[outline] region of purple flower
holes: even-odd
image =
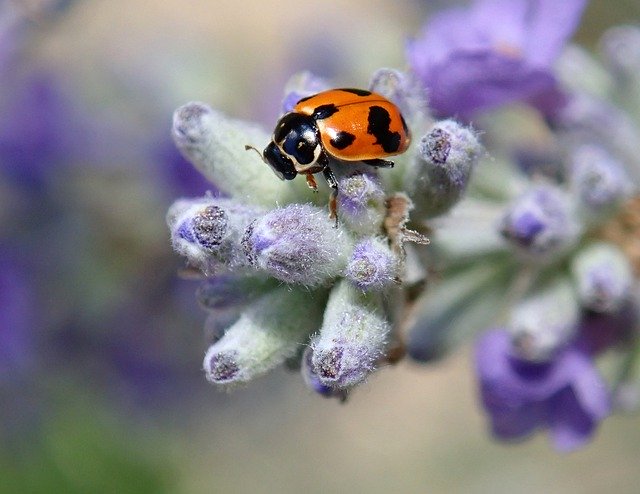
[[[606,384],[588,355],[574,347],[569,347],[558,353],[554,360],[546,363],[533,363],[520,360],[512,352],[510,336],[507,331],[494,330],[486,333],[479,340],[476,347],[476,368],[479,380],[482,402],[489,416],[492,431],[496,438],[503,440],[520,440],[542,428],[548,428],[555,448],[561,451],[571,451],[584,445],[592,436],[598,423],[610,413],[610,402]]]
[[[629,301],[613,312],[603,313],[592,311],[585,311],[578,327],[578,333],[575,345],[587,354],[595,356],[612,347],[621,343],[631,341],[638,336],[636,327],[640,317],[639,309],[633,302]]]
[[[18,78],[3,73],[0,80],[5,98],[0,101],[0,107],[3,117],[0,127],[0,169],[15,182],[30,186],[40,186],[52,170],[66,161],[71,161],[71,156],[79,147],[76,143],[86,141],[86,133],[77,124],[78,118],[64,92],[51,75],[35,72],[26,77]]]
[[[424,28],[420,36],[408,44],[407,53],[409,64],[428,90],[431,108],[440,116],[456,116],[467,119],[479,110],[493,108],[512,101],[527,101],[547,114],[553,114],[564,98],[551,71],[551,66],[576,27],[586,2],[582,0],[569,0],[562,2],[546,0],[476,0],[469,9],[454,8],[435,15]]]
[[[30,364],[34,333],[36,321],[36,301],[27,271],[4,250],[0,250],[0,383],[17,378],[16,371],[24,371]]]

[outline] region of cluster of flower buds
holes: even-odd
[[[168,212],[167,219],[174,249],[205,277],[197,297],[208,314],[206,326],[211,342],[203,361],[207,380],[226,388],[249,382],[277,366],[297,364],[308,387],[319,394],[344,400],[351,389],[365,381],[371,372],[395,358],[408,317],[403,303],[407,290],[420,284],[427,268],[414,269],[426,247],[425,220],[448,211],[462,197],[482,150],[474,131],[452,120],[433,121],[426,110],[424,89],[408,74],[383,68],[373,76],[370,89],[385,96],[400,108],[414,137],[408,152],[394,158],[395,168],[381,171],[363,164],[332,161],[330,165],[338,181],[337,222],[329,218],[327,206],[330,193],[321,183],[320,193],[313,194],[302,179],[285,182],[278,180],[258,155],[244,146],[264,147],[271,139],[268,133],[254,125],[229,118],[201,103],[188,103],[174,113],[173,138],[181,151],[220,193],[176,200]],[[283,105],[286,112],[301,98],[328,88],[325,82],[307,73],[294,77],[288,85]]]
[[[640,139],[640,28],[622,27],[606,32],[601,44],[603,65],[581,49],[564,45],[578,23],[586,2],[476,0],[469,9],[458,8],[436,15],[407,49],[409,72],[382,69],[373,76],[370,88],[392,100],[402,111],[414,138],[407,152],[394,158],[395,167],[379,173],[371,167],[330,163],[339,183],[337,228],[328,218],[319,194],[314,197],[302,184],[274,181],[256,153],[244,153],[244,146],[267,144],[269,135],[251,125],[231,120],[201,103],[189,103],[175,113],[174,136],[180,150],[225,196],[178,200],[167,216],[175,249],[207,276],[208,285],[225,284],[224,292],[214,287],[205,305],[216,336],[203,363],[209,380],[226,386],[245,382],[286,361],[297,361],[307,386],[321,395],[341,399],[375,369],[406,351],[415,361],[434,362],[476,335],[476,367],[481,398],[495,437],[506,440],[522,439],[541,428],[549,428],[556,449],[571,450],[583,445],[614,407],[628,407],[640,400],[637,378],[640,239],[640,164],[636,147]],[[300,98],[324,89],[327,83],[306,73],[291,80],[282,107],[289,112]],[[596,358],[611,348],[617,348],[618,376],[609,380],[596,368]],[[472,120],[481,133],[488,152],[479,143],[477,131],[465,122]],[[432,244],[423,246],[428,231]]]

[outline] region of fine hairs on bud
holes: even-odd
[[[312,294],[303,290],[281,287],[257,299],[244,310],[237,321],[225,331],[223,336],[207,349],[203,365],[207,379],[213,383],[228,386],[247,382],[267,372],[291,357],[306,340],[311,332],[317,329],[320,323],[325,296],[320,293]]]
[[[385,192],[376,173],[357,173],[341,178],[339,182],[338,208],[340,220],[353,232],[363,235],[374,235],[379,232],[385,216]]]
[[[276,201],[287,202],[295,198],[295,190],[283,182],[273,179],[273,174],[257,154],[244,149],[246,145],[263,145],[269,142],[269,135],[255,125],[247,122],[231,119],[201,102],[190,102],[174,111],[172,134],[175,143],[182,153],[198,170],[224,193],[236,198],[245,200],[249,203],[273,207]]]
[[[169,211],[167,218],[170,230],[173,247],[178,253],[186,257],[191,264],[207,272],[222,268],[231,270],[249,265],[241,248],[241,236],[249,223],[264,211],[260,208],[255,206],[246,206],[229,199],[215,198],[206,196],[189,201],[183,199],[178,201]]]
[[[382,290],[390,286],[397,279],[399,262],[396,256],[389,247],[384,239],[377,238],[368,238],[358,243],[354,249],[345,271],[345,277],[360,289],[364,291],[375,290]]]
[[[313,351],[312,362],[313,370],[322,384],[337,389],[346,389],[362,382],[375,368],[377,361],[383,354],[390,326],[383,314],[380,296],[376,294],[366,295],[343,279],[332,290],[326,310],[320,334],[313,339],[311,346]]]
[[[447,211],[460,200],[466,189],[471,175],[481,155],[483,149],[474,132],[469,128],[463,126],[452,120],[443,120],[435,123],[431,130],[422,138],[418,146],[419,153],[407,172],[404,181],[405,189],[409,194],[418,213],[430,217],[439,215]]]
[[[304,352],[302,358],[300,371],[306,386],[311,390],[320,395],[326,398],[330,398],[334,397],[343,402],[347,399],[347,391],[342,389],[337,389],[322,383],[313,367],[313,351],[311,347],[307,347]]]
[[[258,218],[247,227],[241,242],[247,259],[253,267],[281,281],[308,286],[318,286],[339,275],[344,268],[351,248],[351,241],[343,230],[334,227],[334,222],[328,219],[325,210],[308,205],[293,204],[282,208],[273,210]]]

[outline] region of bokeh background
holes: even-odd
[[[311,395],[297,374],[280,370],[243,389],[225,395],[207,384],[200,369],[205,345],[202,313],[194,300],[195,283],[176,276],[182,261],[171,251],[163,215],[175,197],[199,195],[210,188],[175,151],[169,135],[172,111],[189,100],[202,100],[233,115],[272,126],[279,112],[283,86],[291,75],[306,68],[341,85],[365,86],[377,67],[404,67],[404,43],[435,9],[454,2],[406,0],[247,1],[54,0],[0,0],[0,493],[104,493],[491,492],[638,492],[640,481],[640,418],[632,415],[607,419],[590,447],[565,457],[552,451],[542,435],[517,446],[492,442],[479,409],[468,347],[430,368],[406,362],[378,373],[343,405]],[[592,1],[575,40],[590,48],[609,25],[640,21],[640,6],[636,0]]]

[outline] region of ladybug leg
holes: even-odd
[[[393,168],[394,166],[394,162],[386,160],[380,159],[370,159],[366,160],[362,160],[365,164],[376,167],[381,168]]]
[[[332,190],[329,202],[330,219],[335,219],[335,227],[337,228],[338,224],[337,207],[338,183],[336,177],[327,165],[323,170],[323,174],[328,184]]]
[[[317,192],[317,184],[315,179],[312,173],[308,173],[307,175],[306,173],[306,178],[307,184],[311,190],[312,189],[315,192]]]

